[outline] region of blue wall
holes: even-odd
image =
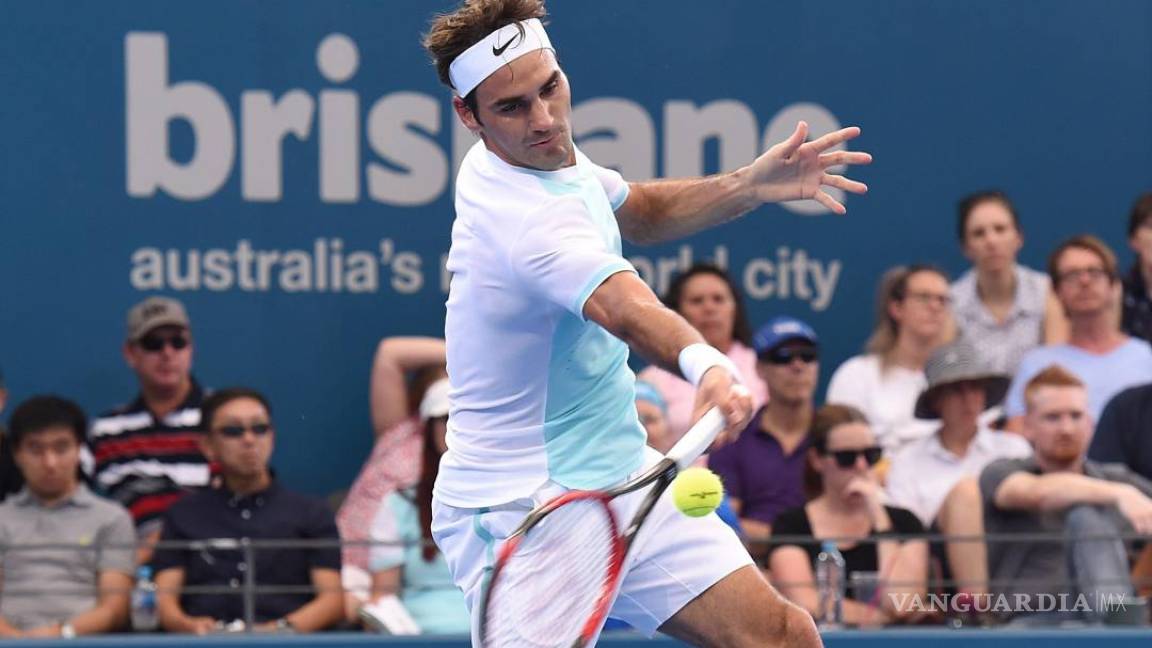
[[[469,143],[452,121],[448,99],[417,43],[440,1],[124,2],[17,0],[0,3],[0,278],[0,361],[15,399],[46,390],[72,395],[93,411],[131,398],[135,384],[119,355],[125,309],[147,293],[177,294],[190,307],[197,337],[196,373],[206,385],[250,384],[267,390],[279,415],[278,469],[289,484],[321,494],[347,485],[368,449],[367,377],[373,346],[382,335],[441,332],[444,295],[439,267],[449,239],[452,168]],[[577,133],[586,153],[634,178],[731,168],[749,160],[765,139],[778,140],[801,115],[822,131],[841,123],[863,126],[859,146],[876,154],[876,164],[855,174],[873,187],[869,196],[848,198],[849,215],[842,218],[771,206],[685,243],[626,251],[658,289],[678,262],[720,254],[750,294],[753,323],[785,311],[812,321],[826,341],[825,376],[867,338],[874,278],[889,264],[928,259],[957,272],[965,265],[954,241],[953,206],[960,194],[995,184],[1017,199],[1027,236],[1024,260],[1037,267],[1052,244],[1076,231],[1091,230],[1122,248],[1126,210],[1136,193],[1152,187],[1152,5],[1142,0],[1113,0],[1103,9],[1082,0],[830,0],[785,2],[591,1],[554,4],[552,34],[575,91]],[[298,131],[278,144],[268,115],[274,103]],[[330,264],[338,248],[341,288],[313,266]],[[188,275],[189,257],[197,256],[202,270]]]

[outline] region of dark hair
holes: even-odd
[[[460,54],[501,27],[535,18],[544,20],[547,15],[543,0],[465,0],[454,12],[438,14],[433,17],[429,30],[423,37],[422,44],[432,59],[441,83],[455,90],[450,74],[450,66]],[[475,90],[462,98],[473,113],[477,113]],[[524,27],[517,25],[522,34]]]
[[[1058,263],[1061,257],[1067,250],[1075,248],[1087,251],[1097,256],[1103,264],[1110,281],[1115,281],[1118,276],[1118,266],[1116,256],[1109,246],[1097,237],[1087,234],[1080,234],[1064,241],[1051,253],[1048,259],[1048,274],[1053,286],[1058,286],[1060,282]]]
[[[416,505],[419,511],[421,533],[423,542],[422,556],[426,562],[430,562],[436,557],[438,549],[431,535],[433,487],[438,475],[438,470],[442,454],[436,444],[434,434],[434,426],[437,421],[447,417],[432,418],[425,422],[422,467],[420,478],[416,490]]]
[[[1132,207],[1130,212],[1128,224],[1128,237],[1131,238],[1137,230],[1152,218],[1152,192],[1148,192],[1143,194],[1137,198]]]
[[[820,455],[826,454],[828,442],[831,431],[840,426],[851,423],[858,423],[869,424],[868,419],[860,410],[852,406],[840,404],[826,404],[817,410],[813,416],[808,435],[811,450]],[[805,492],[809,499],[814,499],[823,493],[823,483],[821,474],[814,469],[809,460],[804,463],[804,486]]]
[[[937,266],[926,264],[915,264],[907,266],[900,266],[889,269],[881,278],[878,287],[876,300],[875,327],[866,345],[866,351],[880,356],[882,365],[887,366],[890,354],[895,347],[899,332],[899,324],[889,313],[889,305],[894,302],[903,301],[907,294],[909,281],[912,276],[922,273],[937,274],[947,282],[949,278],[946,272]]]
[[[1008,212],[1017,231],[1021,231],[1018,214],[1012,202],[1004,192],[996,189],[992,189],[974,193],[963,197],[959,202],[957,208],[957,232],[959,241],[963,243],[966,238],[966,226],[972,211],[978,206],[987,202],[995,202],[1001,204]]]
[[[213,420],[221,407],[234,400],[245,398],[256,400],[261,404],[270,416],[272,415],[272,408],[264,395],[254,389],[243,387],[231,387],[211,392],[204,400],[201,406],[201,420],[200,427],[202,431],[206,432],[210,431]]]
[[[727,286],[734,300],[735,308],[732,336],[747,346],[751,346],[751,329],[749,325],[741,291],[724,270],[714,264],[706,263],[697,263],[674,278],[662,300],[666,306],[680,313],[684,290],[687,284],[692,278],[702,275],[710,275],[720,278]]]
[[[11,416],[8,437],[14,452],[27,437],[48,428],[60,426],[69,428],[79,444],[83,445],[86,441],[88,425],[85,413],[75,402],[55,395],[38,395],[27,399],[17,406]]]

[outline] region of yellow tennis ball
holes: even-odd
[[[691,517],[702,517],[714,511],[721,503],[724,493],[722,482],[716,474],[706,468],[692,467],[681,472],[674,480],[672,486],[673,499],[676,506],[682,513]]]

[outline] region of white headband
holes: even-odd
[[[467,96],[485,79],[499,69],[525,54],[542,49],[553,49],[544,27],[538,19],[534,18],[523,22],[510,24],[496,30],[460,54],[450,65],[450,76],[454,87],[461,97]],[[523,27],[523,36],[518,26]]]

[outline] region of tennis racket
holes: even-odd
[[[707,449],[724,426],[724,417],[718,408],[713,408],[652,468],[624,485],[603,491],[571,491],[546,502],[529,513],[522,524],[503,542],[481,602],[480,635],[483,648],[582,648],[591,642],[603,625],[623,572],[624,559],[637,533],[659,498],[681,470],[689,466]],[[627,528],[621,529],[609,504],[612,499],[652,485]]]

